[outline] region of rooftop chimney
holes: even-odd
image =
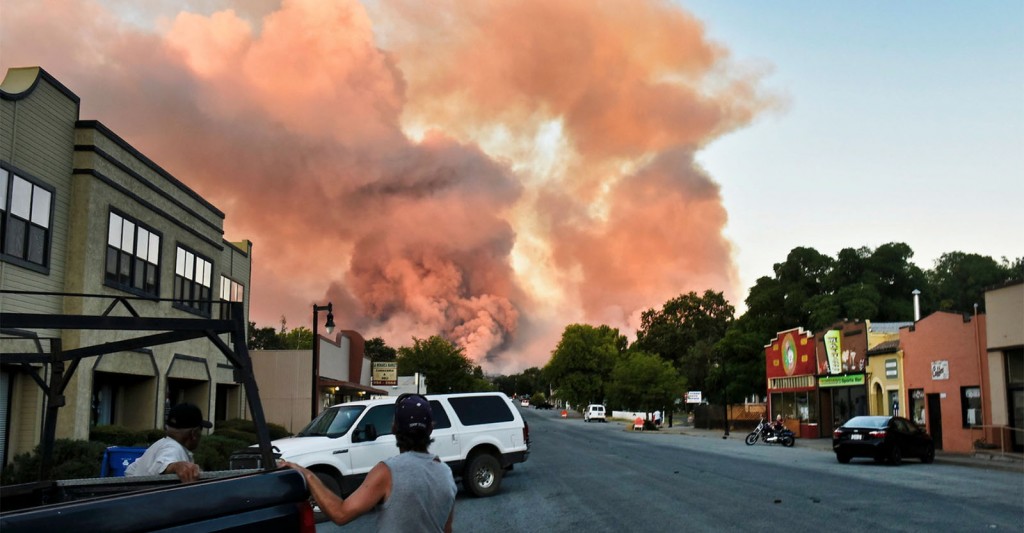
[[[914,300],[914,321],[915,323],[920,320],[920,307],[919,296],[921,293],[921,291],[916,289],[912,291],[912,293]]]

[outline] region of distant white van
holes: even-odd
[[[584,412],[584,421],[589,422],[593,420],[598,420],[602,422],[606,422],[606,418],[605,407],[600,404],[592,404],[587,406],[586,410]]]

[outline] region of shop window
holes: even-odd
[[[960,397],[961,401],[963,427],[967,428],[973,426],[983,425],[981,392],[980,387],[974,386],[972,387],[961,387]]]
[[[922,427],[926,425],[925,415],[926,409],[925,410],[926,403],[925,394],[923,389],[913,389],[908,391],[909,399],[909,404],[911,409],[908,414],[912,414],[912,419],[914,423]]]
[[[44,272],[49,265],[53,198],[54,192],[50,187],[39,182],[35,182],[6,168],[0,168],[0,189],[4,194],[4,198],[0,205],[0,257],[13,263]]]
[[[158,296],[159,288],[159,267],[160,235],[137,221],[113,211],[109,215],[105,278],[107,284],[116,288],[144,296]]]
[[[212,304],[212,264],[209,260],[182,246],[178,246],[176,256],[174,286],[174,306],[205,316],[209,318]]]

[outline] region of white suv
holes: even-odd
[[[598,420],[602,422],[606,422],[605,407],[600,404],[592,404],[587,406],[586,410],[584,412],[584,421],[589,422],[593,420]]]
[[[509,398],[500,392],[427,395],[433,410],[434,427],[429,451],[449,465],[456,479],[461,479],[465,489],[476,496],[490,496],[499,489],[504,471],[511,470],[514,464],[526,461],[529,454],[529,428]],[[339,404],[329,407],[294,437],[272,441],[277,456],[313,470],[330,489],[343,496],[350,494],[357,488],[373,466],[385,459],[399,454],[392,428],[396,397]],[[252,447],[231,455],[231,468],[258,468],[259,450]]]

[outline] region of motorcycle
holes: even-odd
[[[746,436],[745,441],[746,445],[753,445],[759,440],[766,444],[770,444],[779,443],[787,447],[792,447],[795,443],[795,434],[787,428],[775,428],[769,423],[762,416],[758,424],[752,432]]]

